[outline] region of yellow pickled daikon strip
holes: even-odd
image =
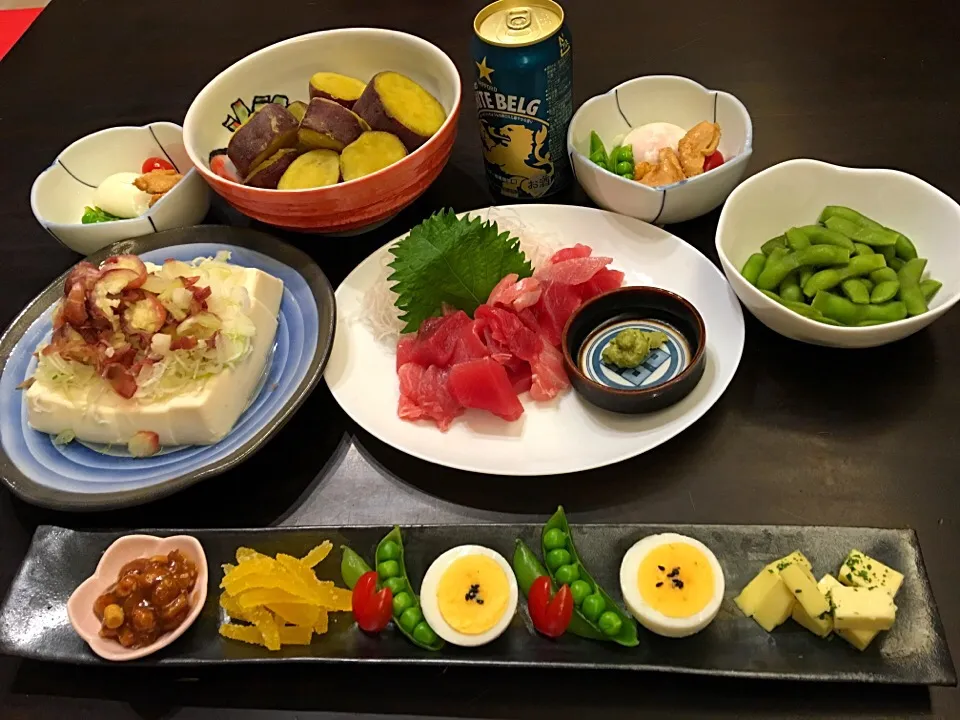
[[[312,568],[324,560],[328,556],[332,549],[332,544],[328,539],[319,545],[310,550],[299,562],[306,568]]]
[[[288,626],[279,628],[279,635],[281,644],[286,645],[309,645],[312,639],[313,631],[310,627]]]
[[[315,605],[311,605],[277,602],[279,603],[270,603],[265,607],[286,622],[293,625],[311,628],[317,623],[321,609]]]
[[[312,599],[305,599],[275,588],[257,588],[246,591],[238,596],[237,595],[241,608],[248,609],[275,603],[287,603],[304,605],[309,606],[316,606],[317,602]]]
[[[219,627],[219,634],[227,638],[261,646],[266,646],[261,633],[256,627],[249,625],[224,624]]]
[[[250,548],[244,547],[239,547],[236,552],[236,558],[238,563],[242,563],[257,559],[273,560],[268,556],[260,553]]]
[[[328,617],[328,611],[321,609],[317,621],[314,626],[314,632],[320,635],[327,633],[329,628]]]
[[[241,578],[235,582],[225,582],[224,588],[230,595],[237,595],[253,589],[275,589],[282,590],[291,595],[302,598],[302,601],[307,601],[316,604],[320,599],[320,595],[315,589],[311,588],[301,579],[282,570],[278,572],[264,573],[254,573]]]

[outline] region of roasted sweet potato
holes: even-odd
[[[292,162],[286,170],[278,183],[277,188],[281,190],[287,190],[322,187],[335,184],[339,181],[340,173],[339,156],[337,152],[327,149],[316,149],[301,155]]]
[[[350,110],[362,94],[366,86],[363,82],[355,78],[331,72],[318,72],[311,77],[309,85],[309,98],[324,98],[334,101]]]
[[[270,189],[276,189],[280,180],[285,172],[300,154],[296,148],[282,148],[255,167],[245,179],[244,184],[254,187]]]
[[[397,136],[390,133],[379,131],[369,131],[363,133],[357,140],[344,148],[340,156],[340,169],[342,177],[345,182],[371,174],[398,161],[407,155],[406,148]]]
[[[388,132],[399,137],[409,153],[418,148],[439,130],[446,118],[446,112],[440,103],[427,91],[408,77],[392,71],[377,73],[368,84],[362,95],[354,106],[354,111],[370,125],[371,129]]]
[[[287,110],[293,115],[298,122],[302,120],[307,110],[307,103],[300,101],[293,101],[287,106]]]
[[[357,115],[336,102],[321,98],[315,98],[310,102],[305,115],[300,124],[299,133],[299,142],[302,147],[309,149],[331,149],[338,152],[358,138],[369,126]]]
[[[296,144],[298,124],[293,114],[279,104],[269,103],[260,108],[253,116],[232,135],[226,152],[242,178],[249,175],[254,168],[283,148],[291,147]]]

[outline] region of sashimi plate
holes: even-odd
[[[357,424],[378,439],[414,457],[448,467],[485,474],[529,476],[578,472],[612,464],[641,454],[669,440],[698,420],[716,403],[733,378],[741,358],[745,333],[740,304],[721,272],[696,249],[670,233],[641,221],[597,209],[554,205],[521,205],[490,208],[469,213],[490,219],[528,243],[553,250],[582,243],[592,246],[594,254],[614,258],[611,267],[625,272],[624,284],[660,287],[685,297],[701,312],[706,326],[707,356],[705,375],[690,395],[668,409],[645,415],[619,415],[595,408],[571,389],[549,402],[533,402],[526,393],[520,397],[525,410],[520,419],[512,423],[472,409],[456,419],[445,434],[429,421],[408,422],[398,417],[399,386],[396,371],[396,336],[385,336],[371,321],[370,293],[387,279],[391,242],[375,252],[350,273],[336,291],[338,329],[324,377],[334,397]]]
[[[333,289],[320,269],[305,253],[262,232],[219,226],[201,226],[168,231],[119,242],[87,258],[96,265],[111,254],[131,253],[158,264],[169,258],[186,261],[228,250],[233,264],[257,268],[282,279],[284,287],[274,344],[263,374],[243,414],[226,437],[214,445],[165,448],[150,458],[133,458],[122,448],[80,443],[55,444],[50,435],[36,431],[27,424],[26,409],[17,386],[35,370],[33,353],[38,343],[50,336],[53,308],[62,295],[63,275],[54,281],[22,311],[0,340],[0,478],[14,493],[30,503],[62,510],[102,510],[141,504],[163,497],[234,467],[257,451],[283,426],[318,383],[332,346],[335,318]]]

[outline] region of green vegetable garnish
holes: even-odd
[[[81,221],[82,224],[88,224],[113,221],[123,219],[105,211],[98,207],[85,206]]]
[[[601,353],[601,358],[605,363],[622,368],[636,368],[647,358],[652,350],[661,346],[667,341],[667,336],[658,330],[649,332],[632,328],[628,328],[618,333],[607,345]]]
[[[402,311],[401,320],[407,324],[402,332],[415,332],[426,318],[442,314],[444,304],[471,314],[486,301],[490,293],[506,274],[516,273],[521,279],[532,275],[532,266],[519,247],[519,239],[506,232],[500,233],[496,223],[466,216],[459,218],[449,209],[434,214],[410,231],[409,235],[388,250],[396,258],[388,265],[394,270],[387,280],[396,284],[391,287],[398,297],[395,304]]]

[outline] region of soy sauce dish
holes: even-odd
[[[660,410],[680,401],[694,389],[703,376],[706,363],[706,329],[701,315],[689,301],[667,290],[650,287],[624,287],[603,294],[584,304],[571,316],[564,330],[562,342],[565,369],[575,390],[586,400],[601,408],[618,413],[635,414]],[[603,358],[604,351],[624,329],[663,333],[666,340],[651,349],[640,364],[632,368],[619,367]]]

